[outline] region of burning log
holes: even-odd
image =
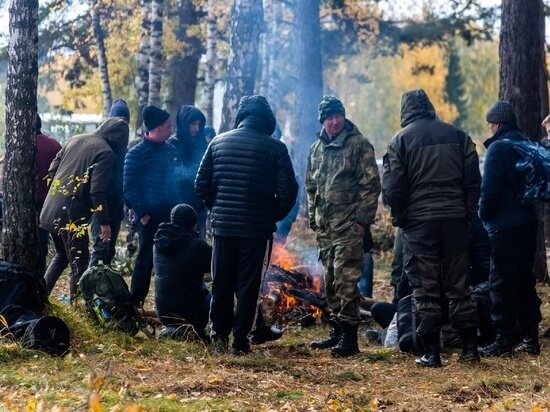
[[[324,312],[328,311],[327,310],[327,304],[325,300],[319,295],[315,293],[305,290],[300,290],[292,289],[288,291],[289,294],[306,303],[319,309]]]
[[[281,301],[282,298],[280,293],[274,290],[272,290],[266,295],[262,298],[262,300],[261,304],[263,309],[268,312],[273,311],[275,310],[277,306]]]

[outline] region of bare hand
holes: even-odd
[[[364,226],[358,223],[356,224],[357,228],[358,231],[362,237],[365,235],[366,229]]]
[[[109,243],[111,240],[111,229],[109,225],[101,225],[100,228],[101,231],[100,236],[100,240],[105,243]]]
[[[143,215],[145,216],[141,217],[140,221],[143,226],[147,225],[150,219],[150,216],[148,215]]]

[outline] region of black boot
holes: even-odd
[[[433,334],[425,335],[421,336],[423,344],[424,351],[424,355],[422,357],[416,358],[415,363],[420,366],[427,367],[442,367],[442,364],[440,356],[440,338],[439,333],[431,333]]]
[[[324,340],[315,341],[311,342],[310,347],[314,349],[328,349],[333,347],[337,345],[339,341],[342,334],[342,329],[339,322],[335,320],[330,320],[329,322],[333,329],[330,334],[329,338]]]
[[[495,357],[512,356],[514,347],[514,340],[501,334],[497,334],[494,342],[484,347],[478,349],[479,353],[481,357]]]
[[[527,333],[525,333],[523,341],[518,344],[514,349],[514,353],[525,353],[536,356],[540,355],[540,346],[538,334],[538,325],[528,329]]]
[[[212,355],[223,355],[227,354],[229,345],[229,340],[227,337],[223,337],[215,335],[213,335],[212,338],[212,347],[211,351]]]
[[[275,326],[268,327],[266,324],[264,327],[258,328],[253,330],[250,335],[251,339],[251,343],[256,344],[260,344],[264,343],[268,341],[273,341],[277,340],[281,338],[283,334],[283,330],[278,328]]]
[[[340,338],[338,344],[332,348],[331,353],[332,357],[349,357],[355,355],[359,353],[357,331],[359,326],[355,325],[352,325],[347,322],[341,322],[342,333]]]
[[[480,356],[478,352],[477,345],[477,330],[473,328],[469,329],[460,330],[459,332],[462,344],[462,352],[459,357],[459,361],[462,362],[471,363],[480,362]]]
[[[250,346],[249,339],[235,338],[233,342],[232,347],[230,353],[231,356],[243,356],[252,353]]]

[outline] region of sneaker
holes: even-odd
[[[537,339],[527,339],[527,338],[520,342],[514,349],[514,353],[526,353],[530,355],[536,356],[540,355],[540,345],[538,341],[538,337]]]
[[[366,339],[367,343],[372,344],[382,345],[382,334],[380,331],[371,329],[366,329],[364,334]]]

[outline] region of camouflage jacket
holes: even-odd
[[[374,221],[381,185],[373,147],[352,122],[346,119],[346,123],[341,133],[330,142],[323,129],[318,140],[311,146],[309,155],[305,186],[307,191],[308,199],[309,226],[316,231],[339,233],[358,223],[364,226],[368,226]]]

